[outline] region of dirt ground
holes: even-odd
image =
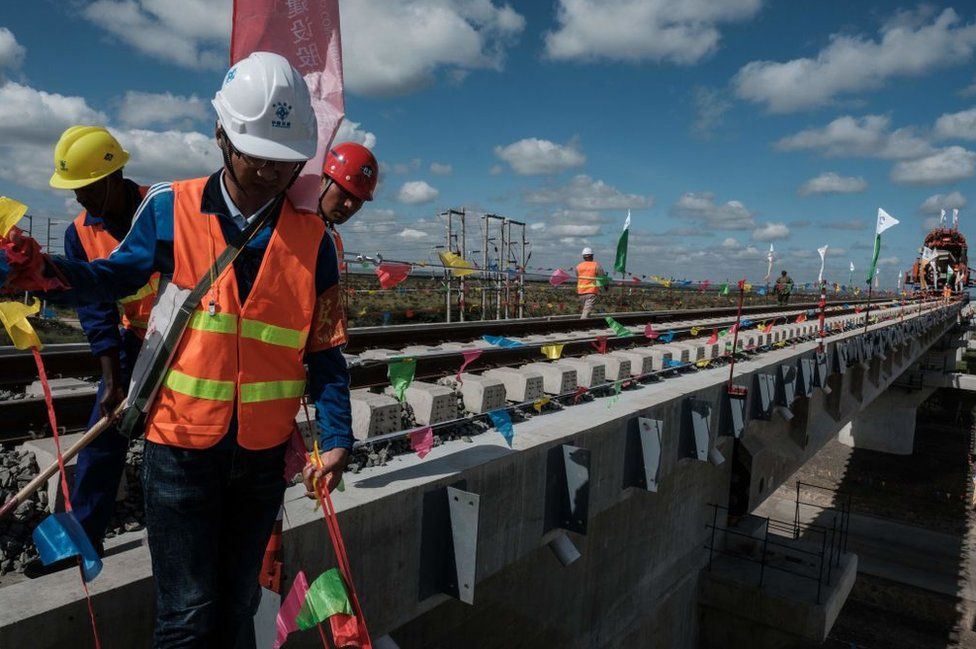
[[[976,395],[953,390],[940,390],[918,409],[914,455],[898,456],[849,448],[833,441],[785,483],[778,495],[793,499],[797,480],[849,492],[852,497],[852,511],[957,536],[965,542],[966,533],[976,522],[972,509],[968,505],[972,495],[970,457]],[[920,649],[954,647],[976,647],[972,630],[963,628],[967,603],[961,599],[861,573],[824,646],[849,649]],[[813,501],[818,497],[805,491],[805,499]],[[819,497],[823,505],[831,505],[829,497]]]

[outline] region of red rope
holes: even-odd
[[[72,512],[69,490],[67,484],[65,466],[60,443],[60,439],[52,395],[49,383],[41,356],[37,348],[32,348],[33,354],[42,386],[50,425],[52,430],[60,473],[60,482],[65,504],[65,511]],[[100,638],[98,632],[91,596],[84,578],[80,556],[78,560],[78,568],[83,590],[85,595],[95,645],[95,649],[101,649]]]

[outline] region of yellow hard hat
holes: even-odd
[[[59,189],[77,189],[97,181],[122,168],[128,161],[129,155],[112,135],[104,127],[92,126],[71,126],[63,133],[55,147],[54,158],[55,170],[49,182],[50,186]]]

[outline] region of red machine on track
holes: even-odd
[[[968,247],[965,236],[957,229],[939,227],[930,231],[927,235],[911,270],[905,273],[905,286],[913,285],[920,291],[942,291],[948,283],[951,290],[962,290],[971,285],[972,272],[968,265]]]

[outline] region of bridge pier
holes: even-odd
[[[893,386],[876,397],[875,400],[842,427],[838,434],[838,441],[845,445],[853,448],[866,449],[901,455],[910,455],[913,451],[917,407],[935,391],[936,387],[925,387],[918,389],[909,389]]]

